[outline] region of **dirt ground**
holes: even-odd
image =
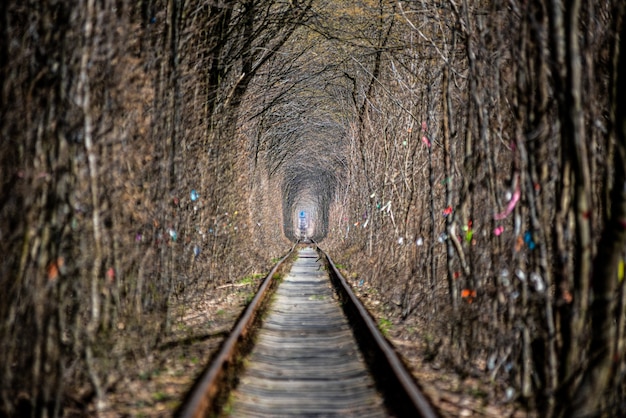
[[[113,392],[108,395],[106,410],[99,415],[105,417],[170,417],[176,410],[187,392],[217,351],[262,280],[261,278],[248,279],[242,282],[224,286],[213,291],[215,298],[200,298],[182,303],[177,307],[178,313],[172,325],[172,334],[150,355],[143,359],[128,361],[123,365],[126,377],[116,385]]]
[[[419,320],[414,314],[402,322],[388,311],[384,309],[383,304],[369,288],[365,285],[359,286],[358,280],[354,280],[350,284],[357,295],[375,319],[415,378],[423,392],[436,407],[442,417],[477,417],[500,418],[509,417],[513,418],[536,417],[536,415],[525,410],[511,398],[507,399],[507,394],[501,390],[502,386],[488,380],[488,376],[483,376],[478,371],[472,376],[461,376],[441,363],[433,352],[437,350],[436,343],[431,336],[421,332]]]

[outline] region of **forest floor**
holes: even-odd
[[[398,352],[420,386],[423,392],[437,409],[442,417],[450,418],[457,417],[518,418],[535,418],[537,414],[528,411],[511,399],[506,399],[506,395],[502,389],[502,382],[489,381],[487,374],[477,370],[473,373],[460,373],[449,366],[438,352],[441,343],[438,337],[421,331],[425,328],[415,313],[402,321],[399,312],[386,308],[375,292],[365,284],[359,285],[358,280],[349,281],[353,290],[376,320],[380,328]]]
[[[172,334],[150,356],[140,360],[128,361],[124,366],[124,378],[108,396],[107,409],[99,416],[106,417],[168,417],[172,415],[191,386],[211,359],[260,284],[261,277],[221,287],[211,292],[213,298],[188,301],[179,307],[179,313],[172,326]],[[498,392],[494,383],[478,376],[463,377],[432,359],[432,343],[419,332],[420,327],[417,319],[400,321],[393,318],[383,305],[367,287],[352,283],[360,298],[385,331],[387,337],[402,356],[426,395],[440,412],[442,417],[535,417],[513,402],[506,401],[503,394]]]
[[[139,360],[128,360],[122,365],[125,376],[107,397],[107,408],[99,415],[104,418],[125,417],[171,417],[195,381],[203,371],[217,351],[260,284],[262,277],[245,278],[238,283],[222,286],[210,291],[212,298],[203,298],[182,302],[176,307],[178,314],[174,319],[170,336],[164,341],[148,356]]]

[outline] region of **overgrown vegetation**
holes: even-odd
[[[444,0],[413,2],[378,0],[219,0],[203,1],[159,0],[95,0],[18,2],[0,2],[0,287],[0,412],[5,415],[57,416],[76,406],[103,412],[124,358],[144,358],[171,334],[175,314],[191,300],[238,290],[232,284],[247,285],[302,234],[324,243],[385,306],[385,318],[395,326],[414,319],[429,342],[429,358],[459,373],[490,375],[500,392],[543,416],[614,415],[626,405],[624,257],[626,236],[626,102],[626,63],[623,1],[561,0]],[[307,213],[306,226],[298,222],[300,212]]]
[[[0,4],[0,250],[4,255],[0,264],[0,319],[0,412],[10,416],[57,416],[72,402],[107,410],[107,393],[114,389],[112,376],[122,372],[121,361],[128,356],[144,357],[168,336],[176,306],[202,294],[210,298],[221,284],[267,268],[269,259],[289,247],[280,230],[281,220],[271,215],[281,210],[267,197],[280,192],[278,182],[255,183],[256,170],[249,165],[243,138],[236,134],[242,101],[250,81],[308,14],[306,1],[294,6],[277,1],[183,2],[179,0],[60,1],[29,2],[10,1]]]
[[[501,386],[502,400],[513,397],[541,416],[615,416],[625,407],[624,316],[625,201],[623,166],[625,146],[622,83],[625,48],[617,35],[623,32],[623,2],[561,1],[556,0],[471,2],[450,0],[427,2],[353,2],[340,36],[334,20],[327,18],[328,43],[342,52],[343,104],[349,123],[345,123],[347,178],[332,206],[326,243],[336,252],[346,252],[356,275],[378,289],[387,307],[395,310],[398,321],[418,318],[424,333],[434,334],[441,343],[436,352],[437,362],[461,373],[489,375]]]

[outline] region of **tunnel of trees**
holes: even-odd
[[[626,408],[625,314],[624,261],[626,254],[626,34],[623,0],[563,0],[204,0],[8,0],[0,5],[0,415],[57,416],[80,387],[89,387],[85,402],[104,406],[112,384],[107,378],[129,352],[147,354],[169,333],[177,306],[196,294],[209,296],[221,285],[254,271],[262,271],[300,237],[298,217],[303,210],[308,216],[307,234],[345,263],[352,275],[379,294],[395,321],[420,318],[419,339],[428,335],[435,347],[431,356],[458,374],[481,373],[525,407],[547,417],[614,415]]]

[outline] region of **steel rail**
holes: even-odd
[[[222,398],[226,395],[225,391],[229,390],[238,368],[238,357],[247,354],[252,344],[252,337],[251,333],[260,317],[260,311],[276,283],[273,277],[283,263],[294,251],[298,242],[291,249],[273,268],[264,280],[253,299],[246,308],[233,329],[208,367],[195,384],[185,400],[174,416],[182,418],[197,418],[217,415]]]
[[[316,244],[319,253],[326,259],[331,279],[342,303],[342,307],[352,326],[358,343],[379,390],[383,395],[387,407],[396,417],[414,417],[435,418],[439,416],[419,388],[391,345],[381,333],[374,320],[367,310],[356,296],[327,253]]]
[[[353,292],[326,252],[313,243],[327,267],[331,282],[341,302],[342,309],[347,317],[360,350],[374,379],[377,388],[384,397],[385,406],[392,415],[398,417],[415,417],[434,418],[439,416],[427,400],[391,345],[381,333],[372,317]],[[251,331],[255,329],[261,315],[259,311],[265,306],[272,289],[277,287],[273,276],[280,266],[295,250],[297,243],[286,256],[278,262],[265,279],[251,303],[247,307],[221,348],[207,369],[198,380],[175,415],[182,418],[195,418],[209,416],[218,416],[239,371],[241,360],[251,349],[252,343]]]

